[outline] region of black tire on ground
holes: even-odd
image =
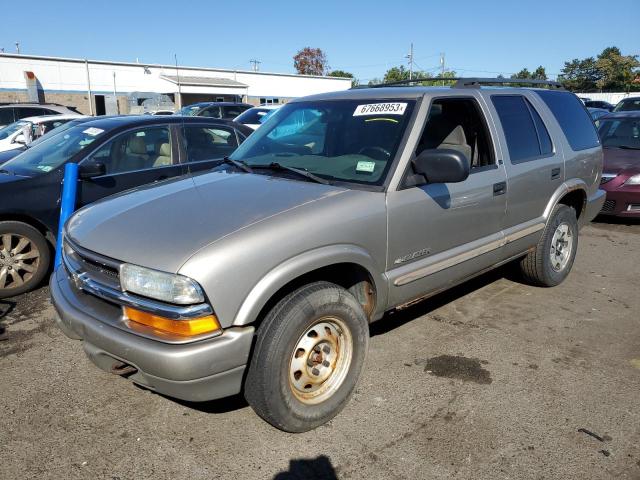
[[[364,363],[368,346],[368,320],[361,306],[350,292],[330,282],[316,282],[304,286],[286,296],[273,307],[258,329],[256,341],[244,387],[245,397],[256,413],[265,420],[277,428],[289,432],[304,432],[315,428],[327,422],[342,410],[349,400],[356,385]],[[315,385],[305,384],[307,378]],[[318,390],[309,393],[306,388]],[[330,343],[341,339],[342,343]]]
[[[520,263],[520,269],[526,281],[536,286],[551,287],[560,284],[568,275],[573,265],[578,245],[578,225],[574,208],[563,204],[558,204],[553,210],[541,237],[535,249],[524,257]],[[560,226],[564,229],[566,225],[571,238],[571,249],[565,263],[563,262],[561,268],[555,267],[551,257],[553,248],[554,253],[556,247],[553,243],[554,235]]]
[[[49,244],[41,233],[33,227],[25,223],[17,221],[0,221],[0,299],[18,295],[34,289],[43,281],[50,267],[51,255]],[[29,244],[20,243],[22,238],[27,239]],[[22,269],[22,264],[26,266],[31,272]],[[13,275],[19,275],[21,280],[17,280]],[[16,263],[16,258],[22,259]]]

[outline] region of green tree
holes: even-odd
[[[324,75],[329,68],[326,56],[322,50],[318,48],[305,47],[301,50],[293,57],[294,63],[294,67],[299,74],[308,75]]]
[[[599,70],[596,65],[596,61],[592,56],[581,60],[576,58],[565,63],[558,80],[562,83],[565,88],[572,91],[589,92],[597,89],[597,83],[601,77]]]
[[[410,74],[408,69],[401,65],[402,66],[396,67],[392,67],[386,71],[383,79],[383,83],[386,83],[400,81],[409,80]],[[420,70],[415,70],[412,74],[412,79],[421,78],[429,78],[432,76],[428,73]]]
[[[635,88],[634,81],[640,73],[638,70],[640,66],[637,55],[622,55],[621,51],[616,47],[609,47],[604,49],[595,62],[596,67],[600,74],[600,78],[596,82],[597,87],[602,90],[617,91],[628,91]]]
[[[359,85],[359,81],[356,79],[352,73],[341,70],[334,70],[330,72],[329,71],[328,76],[346,78],[348,78],[352,79],[352,87],[355,87]]]
[[[533,79],[540,80],[547,80],[548,78],[546,73],[546,69],[542,66],[539,66],[531,75],[532,80]]]
[[[527,68],[523,68],[522,70],[515,74],[511,75],[510,79],[529,79],[533,78],[531,73]]]

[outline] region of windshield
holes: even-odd
[[[631,118],[627,119],[604,119],[600,120],[599,134],[603,148],[604,147],[640,149],[640,118]]]
[[[72,120],[65,123],[49,131],[35,140],[29,144],[30,149],[31,148],[59,134],[77,125],[86,121],[91,120],[91,117],[86,119],[78,120]]]
[[[249,166],[268,165],[272,163],[304,170],[326,179],[375,185],[382,185],[394,158],[416,101],[410,100],[381,101],[377,100],[343,100],[289,103],[274,112],[264,124],[241,145],[230,157],[234,160],[243,161]]]
[[[195,116],[197,115],[199,111],[203,109],[205,105],[202,105],[194,104],[192,105],[186,106],[182,108],[177,112],[176,111],[176,115],[191,116]]]
[[[626,99],[619,102],[614,109],[615,112],[624,111],[633,111],[640,110],[640,98],[629,98],[631,99]]]
[[[269,113],[272,113],[276,110],[256,107],[247,110],[238,116],[236,117],[234,121],[245,124],[259,124],[264,122]]]
[[[87,127],[83,125],[77,125],[63,133],[37,145],[31,147],[21,154],[3,165],[2,168],[18,175],[31,176],[48,172],[55,169],[63,164],[81,150],[104,134],[104,130],[96,127]]]
[[[29,124],[29,122],[21,121],[17,121],[1,129],[0,130],[0,140],[3,140],[9,137],[9,136],[22,129],[24,126]]]

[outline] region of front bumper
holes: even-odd
[[[606,191],[606,201],[600,213],[604,215],[613,215],[623,217],[629,217],[640,218],[640,188],[636,191],[626,191],[621,189]]]
[[[82,340],[85,352],[98,367],[112,373],[127,372],[127,378],[142,386],[169,396],[190,401],[207,401],[240,393],[244,373],[248,360],[254,333],[254,327],[232,328],[225,330],[223,334],[210,339],[190,343],[172,344],[143,337],[112,326],[99,319],[105,315],[113,315],[113,307],[104,301],[76,289],[65,269],[61,267],[54,272],[50,281],[51,299],[58,314],[57,319],[58,326],[69,338]]]

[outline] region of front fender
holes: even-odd
[[[337,244],[314,249],[295,256],[280,264],[261,278],[246,297],[234,318],[233,325],[238,326],[246,325],[255,321],[263,308],[272,296],[288,283],[303,275],[318,269],[341,263],[354,263],[366,269],[374,281],[376,293],[376,308],[371,317],[376,318],[383,313],[387,302],[388,286],[381,268],[368,252],[359,246],[347,244]]]

